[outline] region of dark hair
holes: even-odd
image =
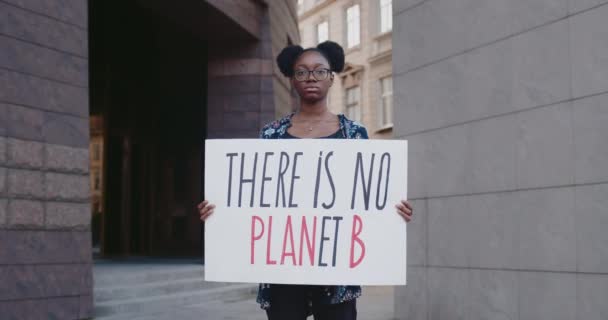
[[[288,77],[292,77],[294,73],[293,66],[296,61],[304,52],[311,51],[316,51],[323,55],[329,63],[331,71],[339,73],[343,70],[345,61],[344,51],[342,47],[335,42],[330,41],[326,41],[316,45],[318,46],[305,49],[298,45],[291,45],[284,48],[279,54],[276,59],[277,64],[282,74]]]

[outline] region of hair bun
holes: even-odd
[[[295,61],[304,50],[301,46],[297,45],[292,45],[284,48],[279,54],[276,59],[277,64],[282,74],[287,77],[292,77],[294,72],[293,65]]]
[[[332,71],[337,72],[341,72],[344,68],[345,60],[345,56],[343,48],[337,43],[332,41],[325,41],[317,45],[317,49],[321,51],[325,54],[329,61]]]

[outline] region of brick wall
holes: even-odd
[[[299,39],[295,9],[295,1],[269,1],[267,7],[253,1],[258,9],[259,32],[255,41],[217,41],[209,46],[214,49],[209,60],[208,97],[208,138],[257,138],[263,125],[293,110],[289,84],[276,67],[275,58],[281,48],[286,47],[288,36],[296,43]],[[237,12],[228,16],[240,16]]]
[[[72,319],[92,317],[92,294],[89,185],[88,170],[88,93],[87,2],[82,0],[52,1],[24,0],[7,0],[0,2],[0,100],[0,284],[0,314],[3,319]]]

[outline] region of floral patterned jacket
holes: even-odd
[[[358,298],[361,294],[361,286],[324,286],[323,291],[323,296],[320,303],[327,304],[336,304]],[[274,121],[264,126],[260,133],[260,139],[281,139],[285,137],[287,130],[291,125],[291,119],[295,113],[292,113],[282,118]],[[367,129],[362,124],[348,119],[343,114],[339,114],[339,127],[342,134],[342,138],[347,139],[368,139]],[[270,291],[273,289],[271,284],[260,283],[258,291],[257,301],[262,309],[267,309],[271,307]]]

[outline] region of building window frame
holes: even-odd
[[[318,44],[322,42],[326,41],[330,39],[329,35],[330,29],[329,23],[329,19],[325,18],[324,18],[319,21],[319,22],[315,24],[315,33],[316,43]],[[322,35],[320,32],[320,28],[322,25],[326,25],[324,32],[326,34]]]
[[[378,88],[377,94],[378,100],[377,106],[378,124],[380,130],[394,127],[393,126],[393,98],[394,94],[393,85],[393,79],[392,74],[389,74],[378,78],[377,82]]]
[[[360,122],[362,121],[362,113],[361,100],[362,102],[361,95],[361,85],[354,85],[345,89],[344,94],[345,108],[344,112],[347,118]]]
[[[379,34],[387,33],[392,31],[393,18],[392,13],[392,0],[378,0],[377,5],[378,3],[378,26]]]
[[[361,42],[361,4],[357,2],[350,4],[346,7],[344,12],[345,16],[345,32],[346,46],[348,49],[360,46]]]

